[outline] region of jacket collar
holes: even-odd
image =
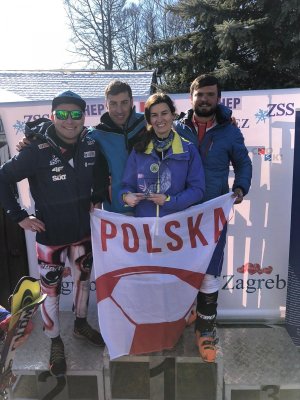
[[[174,138],[171,147],[172,154],[180,154],[184,153],[183,144],[182,145],[182,140],[177,132],[173,130],[174,134]],[[151,140],[150,142],[147,147],[147,148],[144,153],[147,154],[151,154],[154,150],[153,142]]]
[[[221,103],[220,102],[217,106],[216,112],[215,116],[217,124],[220,124],[231,123],[231,119],[232,111]],[[190,109],[185,112],[186,113],[181,113],[178,118],[185,122],[189,121],[191,125],[192,123],[193,111],[194,110]]]
[[[136,123],[137,119],[141,118],[144,119],[144,117],[142,113],[137,113],[136,110],[135,106],[133,106],[128,119],[125,124],[124,128],[122,128],[114,123],[111,118],[108,112],[106,112],[102,115],[100,119],[100,124],[96,125],[96,129],[100,129],[104,126],[117,132],[123,132],[124,129],[128,129],[129,128]]]

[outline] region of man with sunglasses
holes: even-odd
[[[27,137],[36,137],[23,150],[0,168],[0,201],[9,216],[24,229],[36,232],[36,246],[42,291],[48,295],[41,309],[45,333],[51,340],[50,363],[50,372],[55,376],[63,376],[67,370],[63,342],[60,336],[59,315],[59,299],[62,277],[68,273],[65,264],[67,258],[73,275],[73,310],[75,314],[74,333],[75,338],[83,339],[96,346],[104,346],[102,336],[87,323],[87,313],[92,262],[89,210],[92,206],[105,200],[109,183],[107,163],[94,140],[87,135],[87,130],[84,126],[86,102],[74,92],[66,91],[53,98],[51,120],[40,119],[27,124],[25,131]],[[35,215],[29,215],[18,203],[11,188],[11,184],[19,181],[28,178],[31,193],[35,203]]]

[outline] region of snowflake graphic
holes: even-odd
[[[255,116],[257,120],[256,124],[257,123],[262,121],[265,122],[268,117],[268,111],[265,111],[261,109],[259,109],[259,110],[255,115]]]
[[[16,130],[16,134],[20,133],[24,133],[25,129],[25,122],[23,121],[17,120],[15,124],[14,123],[13,128]]]
[[[272,154],[265,154],[264,159],[266,161],[272,161]]]

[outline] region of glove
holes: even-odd
[[[236,199],[234,203],[235,204],[240,204],[243,200],[243,192],[241,188],[235,188],[235,189],[233,193],[232,197],[235,197]]]

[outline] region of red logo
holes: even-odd
[[[254,275],[255,273],[262,274],[271,274],[272,270],[273,272],[273,267],[271,266],[261,268],[260,264],[256,263],[252,263],[248,262],[249,263],[246,263],[240,267],[237,268],[237,272],[241,273],[245,273],[248,272],[250,276],[251,275]]]
[[[70,267],[65,267],[63,270],[63,276],[64,278],[70,276],[72,276],[71,269]]]

